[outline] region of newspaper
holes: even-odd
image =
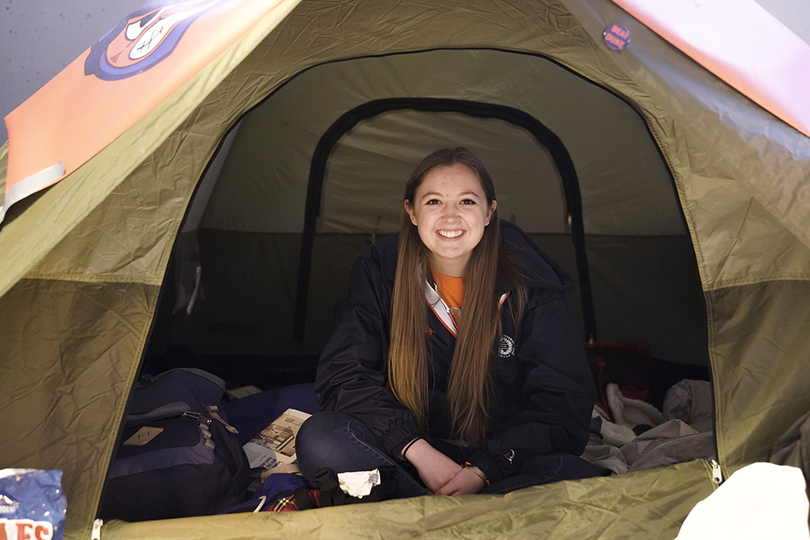
[[[243,446],[251,468],[261,468],[271,470],[268,472],[297,472],[297,464],[295,448],[295,437],[301,425],[311,415],[295,409],[288,409],[254,438]]]

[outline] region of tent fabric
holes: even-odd
[[[768,448],[788,429],[782,418],[795,420],[810,408],[806,403],[807,391],[799,381],[805,379],[810,363],[806,353],[810,348],[810,337],[806,331],[810,316],[806,300],[810,287],[807,281],[780,280],[769,282],[721,289],[706,293],[711,311],[710,346],[714,351],[713,366],[715,381],[715,420],[717,433],[718,453],[729,464],[741,465],[766,460]],[[743,360],[752,358],[759,360],[751,365]],[[756,317],[745,317],[743,313],[755,313]]]
[[[422,497],[396,501],[319,509],[302,512],[245,514],[204,518],[136,523],[113,522],[104,527],[104,540],[120,540],[140,538],[161,538],[165,540],[203,537],[229,539],[300,538],[373,539],[429,538],[433,539],[536,538],[574,539],[589,538],[675,538],[681,523],[693,506],[713,492],[709,469],[700,461],[678,465],[658,471],[646,471],[608,478],[595,478],[577,482],[564,482],[530,488],[502,496]],[[637,504],[627,505],[625,499],[632,499]]]
[[[350,60],[448,50],[495,50],[526,58],[527,73],[537,55],[620,98],[638,114],[668,169],[689,236],[676,237],[693,250],[705,303],[706,325],[695,323],[695,331],[707,334],[713,381],[719,462],[727,473],[766,457],[769,444],[810,407],[806,376],[810,295],[810,140],[744,98],[610,2],[602,0],[497,2],[449,0],[438,5],[353,0],[341,2],[300,2],[283,21],[267,17],[155,109],[79,169],[44,192],[13,206],[0,229],[0,351],[0,418],[5,466],[61,469],[69,504],[66,529],[69,538],[88,538],[125,407],[153,321],[172,247],[197,183],[225,134],[250,110],[284,92],[284,84],[329,64]],[[550,530],[556,527],[592,537],[594,522],[605,537],[673,535],[690,508],[713,489],[705,464],[699,462],[636,474],[548,486],[501,499],[425,499],[385,503],[383,514],[375,504],[317,512],[354,536],[421,535],[489,535],[494,530]],[[228,516],[155,524],[108,524],[104,534],[121,537],[178,536],[241,537],[243,525],[263,536],[299,529],[302,537],[319,535],[321,528],[300,512],[294,516]],[[282,122],[268,124],[266,146],[271,147],[312,128],[307,140],[317,141],[329,120],[316,125],[301,117],[292,127]],[[203,215],[203,235],[223,235],[240,225],[252,209],[246,205],[244,216]],[[304,211],[281,197],[260,210],[282,212],[287,229],[273,231],[297,235]],[[632,46],[612,52],[601,42],[603,29],[616,22],[630,29]],[[606,236],[597,278],[610,282],[610,243],[623,235]],[[255,118],[245,116],[222,174],[226,178],[240,151],[236,146]],[[304,165],[286,172],[307,170],[312,151],[292,148],[292,161]],[[298,262],[280,249],[262,256],[296,267]],[[501,514],[475,516],[496,502],[505,505]],[[369,121],[351,140],[362,141],[375,126]],[[275,186],[279,178],[255,175],[247,179]],[[229,197],[217,183],[210,204]],[[0,173],[6,168],[8,145],[0,153]],[[217,231],[208,219],[235,224]],[[353,157],[349,148],[338,150],[344,161]],[[604,223],[622,224],[621,213]],[[595,199],[609,198],[616,190],[607,190]],[[293,176],[296,187],[308,179]]]
[[[0,405],[4,415],[3,427],[10,429],[1,444],[4,463],[29,463],[46,470],[48,462],[69,477],[63,483],[69,507],[65,528],[67,536],[89,537],[90,522],[101,495],[103,477],[110,461],[115,435],[124,413],[125,400],[136,374],[137,364],[127,360],[140,354],[149,327],[150,311],[156,308],[159,287],[136,283],[102,284],[57,280],[27,279],[20,282],[0,300],[0,324],[3,328],[3,361],[0,366],[3,389]],[[100,335],[106,336],[103,340],[93,338]]]
[[[496,50],[442,50],[367,57],[319,65],[296,76],[255,109],[241,124],[236,147],[229,156],[201,225],[224,230],[300,232],[304,217],[291,212],[302,210],[307,186],[298,179],[307,175],[311,157],[321,135],[345,112],[371,100],[397,97],[486,98],[486,102],[522,110],[539,119],[560,138],[576,163],[586,213],[585,231],[596,234],[647,235],[683,234],[685,229],[677,206],[671,197],[671,177],[640,118],[625,102],[545,58]],[[373,175],[379,166],[387,174],[371,189],[340,192],[324,200],[322,232],[397,231],[401,178],[407,178],[411,164],[437,147],[447,144],[446,133],[462,133],[460,143],[475,145],[492,169],[502,171],[505,178],[553,178],[558,174],[530,161],[534,141],[528,133],[503,121],[482,122],[456,113],[435,114],[417,111],[392,111],[362,121],[341,139],[329,159],[329,190],[366,184],[357,181],[358,175]],[[532,201],[561,196],[545,193],[534,199],[524,186],[519,194],[502,181],[498,184],[499,196],[527,232],[564,232],[566,216],[542,216],[556,223],[535,223],[530,209],[513,206],[518,200]],[[391,210],[379,224],[367,209],[384,200]],[[282,211],[268,213],[261,203],[272,196]],[[333,207],[348,199],[356,205],[353,212]],[[646,178],[646,182],[626,183],[623,174]],[[285,125],[285,130],[267,134],[266,125]],[[334,223],[335,215],[352,218],[352,223]],[[489,137],[478,134],[478,130],[493,131]],[[376,160],[378,165],[369,169],[363,166]],[[273,182],[255,182],[260,175]],[[458,123],[455,131],[443,124]],[[547,180],[547,190],[556,184]]]

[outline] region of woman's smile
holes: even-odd
[[[430,262],[434,269],[443,274],[456,277],[462,276],[472,251],[479,243],[497,205],[496,200],[489,204],[477,174],[463,163],[454,165],[437,167],[428,173],[417,190],[413,201],[405,201],[405,207],[409,214],[412,222],[417,227],[420,238],[430,252]]]
[[[437,230],[438,235],[444,238],[449,239],[456,239],[463,235],[465,231],[461,230]]]

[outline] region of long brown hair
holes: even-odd
[[[465,285],[463,315],[458,328],[456,345],[447,385],[447,408],[455,434],[472,447],[488,436],[491,429],[490,404],[494,394],[494,381],[490,364],[495,340],[501,331],[496,283],[499,272],[506,272],[517,288],[517,293],[510,303],[517,324],[525,301],[525,289],[520,275],[503,262],[510,255],[504,253],[496,207],[478,245],[472,251],[463,275]],[[394,286],[391,337],[389,356],[388,382],[396,398],[413,412],[423,429],[427,429],[428,378],[427,311],[424,289],[429,270],[429,253],[403,204],[397,267]],[[429,172],[439,166],[465,165],[477,175],[490,208],[496,199],[492,178],[485,164],[466,148],[443,148],[425,157],[412,173],[405,187],[404,200],[408,205],[415,200],[416,192]]]

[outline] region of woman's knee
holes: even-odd
[[[345,430],[352,417],[343,413],[327,412],[323,412],[311,416],[303,422],[296,436],[296,446],[302,445],[307,446],[313,444],[317,445],[329,441],[338,433]]]
[[[352,417],[346,414],[326,412],[313,415],[304,421],[295,437],[296,452],[299,463],[322,462],[334,449],[338,438],[345,432]]]
[[[329,468],[336,472],[344,472],[352,470],[366,470],[365,464],[371,457],[367,449],[377,446],[376,439],[359,420],[347,414],[330,412],[315,414],[304,422],[296,437],[296,451],[300,469],[305,477],[309,478],[322,468]]]

